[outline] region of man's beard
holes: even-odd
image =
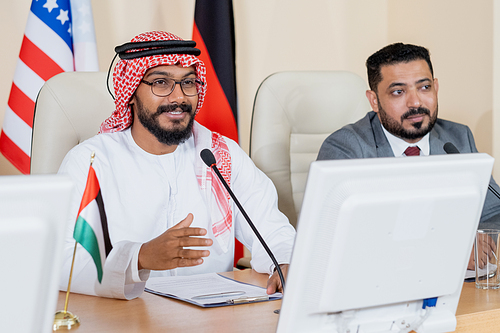
[[[422,107],[414,108],[410,109],[401,116],[400,122],[389,116],[381,106],[380,102],[378,102],[379,108],[379,112],[380,120],[385,129],[390,133],[394,135],[403,139],[410,140],[414,140],[419,139],[423,137],[432,130],[437,120],[437,105],[435,111],[432,116],[429,109]],[[409,117],[420,114],[423,115],[428,115],[430,118],[429,122],[426,127],[422,127],[423,122],[414,122],[412,125],[414,130],[409,130],[403,127],[403,121]]]
[[[155,113],[150,113],[149,110],[145,109],[140,99],[136,97],[136,110],[139,121],[148,131],[156,137],[159,142],[169,145],[179,145],[189,139],[192,134],[192,130],[194,122],[194,116],[192,113],[192,106],[188,104],[178,104],[160,105]],[[189,121],[185,128],[180,128],[181,120],[171,120],[174,126],[174,129],[169,130],[162,128],[158,120],[160,115],[165,112],[175,111],[180,108],[184,112],[188,112]]]

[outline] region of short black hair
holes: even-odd
[[[366,62],[368,81],[371,90],[376,92],[378,84],[382,81],[381,67],[385,65],[389,65],[417,60],[425,60],[429,67],[431,73],[433,78],[433,69],[428,49],[420,46],[409,44],[399,43],[395,43],[384,47],[370,56]]]

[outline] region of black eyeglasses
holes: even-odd
[[[150,86],[151,86],[151,90],[154,95],[161,97],[165,97],[170,95],[174,91],[176,84],[179,84],[183,93],[187,96],[196,96],[199,92],[199,88],[205,84],[201,81],[196,79],[185,79],[181,81],[176,81],[172,79],[166,78],[160,78],[162,79],[157,79],[152,82],[142,80],[140,81]]]

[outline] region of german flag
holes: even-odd
[[[196,0],[195,17],[193,31],[193,38],[201,52],[200,58],[206,66],[208,91],[202,108],[196,118],[198,122],[212,131],[217,132],[238,142],[235,68],[235,47],[233,13],[232,0]]]

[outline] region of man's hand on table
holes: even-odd
[[[280,278],[278,273],[276,269],[273,274],[269,279],[267,285],[267,294],[272,294],[278,291],[283,293],[283,290]],[[286,281],[289,264],[281,264],[279,265],[282,271],[284,279]]]
[[[488,259],[488,256],[492,257],[495,252],[496,254],[496,246],[493,240],[490,236],[486,235],[478,235],[477,244],[478,242],[478,252],[479,268],[483,268],[486,264]],[[475,270],[475,253],[474,255],[476,245],[474,245],[469,261],[467,269],[470,270]]]

